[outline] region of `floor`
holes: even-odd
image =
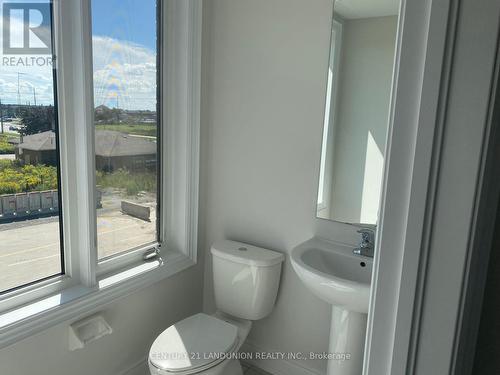
[[[269,373],[256,367],[250,365],[246,363],[242,363],[242,364],[244,375],[273,375]]]

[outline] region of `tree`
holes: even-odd
[[[21,135],[27,135],[40,133],[46,131],[55,129],[54,106],[27,106],[21,108],[19,115],[21,122],[23,126],[20,130]]]
[[[103,123],[111,123],[115,117],[111,109],[104,105],[99,106],[95,108],[95,113],[94,118],[96,122]]]

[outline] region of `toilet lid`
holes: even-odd
[[[231,351],[237,345],[237,327],[224,321],[203,313],[199,313],[183,320],[171,326],[158,336],[151,347],[149,355],[149,360],[151,364],[160,369],[175,372],[184,372],[189,370],[193,370],[223,361],[226,357],[225,354]]]

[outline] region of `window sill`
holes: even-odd
[[[112,275],[106,275],[99,279],[97,288],[89,288],[79,285],[64,290],[58,293],[21,307],[4,313],[0,315],[0,349],[71,318],[81,315],[91,314],[119,298],[146,287],[195,265],[192,259],[181,253],[169,252],[163,258],[144,263]]]

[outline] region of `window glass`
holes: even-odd
[[[97,211],[98,259],[104,258],[149,244],[157,242],[157,227],[158,153],[157,79],[158,75],[157,58],[157,5],[155,0],[92,0],[93,63],[95,119],[95,146]]]
[[[0,44],[0,242],[0,293],[64,272],[61,236],[61,208],[59,190],[59,149],[55,75],[53,65],[52,30],[52,5],[50,1],[11,1],[0,0],[1,27]]]

